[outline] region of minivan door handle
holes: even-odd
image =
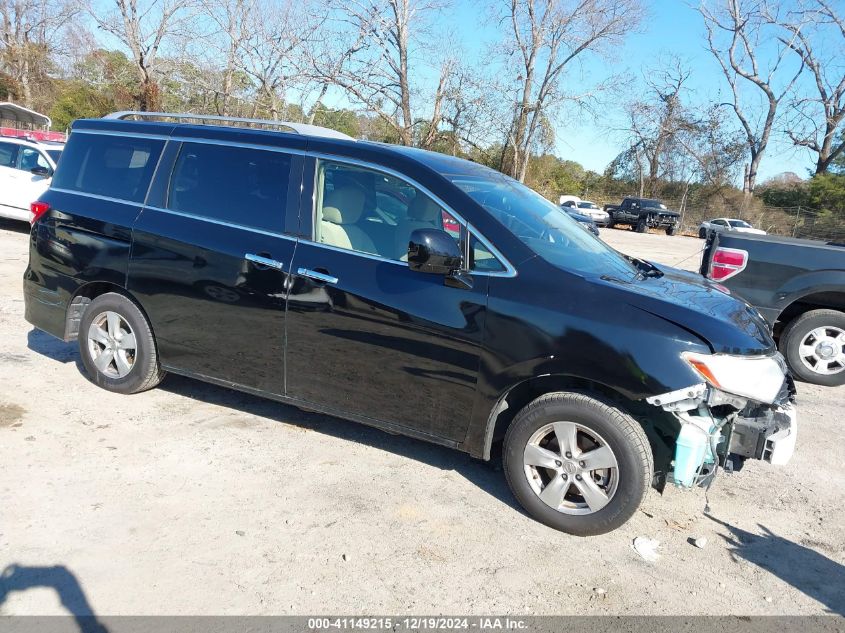
[[[338,278],[328,274],[317,271],[304,268],[298,268],[297,274],[304,277],[330,284],[338,284]]]
[[[256,264],[280,270],[284,270],[284,265],[283,263],[273,259],[252,253],[246,253],[244,257],[247,260]]]

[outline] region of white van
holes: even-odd
[[[60,155],[64,147],[61,143],[42,142],[3,136],[0,140],[0,217],[26,221],[31,220],[30,203],[36,200],[48,189]]]

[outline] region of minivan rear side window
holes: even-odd
[[[167,205],[168,209],[197,216],[279,233],[283,231],[285,211],[292,159],[291,155],[276,151],[205,143],[183,142],[171,176]]]
[[[64,152],[66,157],[62,162],[62,168],[57,170],[52,182],[53,188],[75,191],[139,203],[144,201],[154,171],[164,144],[163,140],[138,137],[128,137],[82,133],[72,133]]]

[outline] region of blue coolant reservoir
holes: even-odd
[[[683,424],[676,442],[673,478],[676,484],[685,487],[692,487],[695,482],[695,478],[705,458],[709,444],[709,437],[702,429],[693,424]]]

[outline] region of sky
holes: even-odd
[[[730,95],[720,68],[706,46],[705,32],[701,16],[694,7],[700,0],[643,0],[650,12],[639,32],[629,35],[623,44],[603,57],[593,56],[583,57],[582,67],[567,75],[567,88],[576,93],[584,88],[580,83],[591,85],[614,75],[641,81],[643,70],[654,65],[661,56],[670,53],[680,56],[692,72],[687,97],[692,104],[730,101]],[[601,173],[625,146],[623,97],[617,97],[615,101],[602,105],[600,114],[595,117],[574,114],[563,114],[555,120],[556,138],[555,153],[562,158],[576,161],[588,169]],[[446,0],[447,6],[437,14],[431,31],[434,41],[427,43],[437,57],[438,34],[448,31],[470,63],[482,66],[491,62],[485,58],[485,51],[501,37],[498,28],[481,9],[482,2],[475,0]],[[794,148],[782,134],[775,131],[758,173],[758,183],[783,172],[793,172],[805,178],[814,164],[809,151]],[[419,55],[413,73],[433,86],[437,80],[436,60]],[[339,90],[330,90],[325,103],[332,108],[353,106]],[[735,123],[735,115],[725,107],[725,116]],[[111,38],[115,48],[125,48],[115,39]],[[95,0],[105,7],[110,5],[109,0]],[[442,38],[443,46],[449,47],[451,39]],[[418,103],[420,113],[426,110],[425,103]],[[109,37],[100,31],[99,36],[109,41]]]
[[[715,59],[706,47],[705,32],[701,15],[685,0],[651,0],[650,15],[639,33],[629,36],[620,48],[612,52],[609,59],[591,58],[584,66],[585,79],[589,81],[594,77],[600,79],[618,73],[641,78],[643,69],[653,65],[662,53],[673,53],[681,56],[692,70],[689,100],[701,102],[717,100],[729,101],[730,93]],[[624,146],[623,133],[617,132],[624,124],[624,113],[611,105],[605,108],[598,121],[582,116],[573,121],[562,117],[556,124],[557,154],[562,158],[575,160],[588,169],[602,172]],[[809,151],[796,149],[785,139],[776,134],[767,151],[758,176],[758,183],[778,174],[791,171],[806,178],[808,169],[814,166]],[[456,10],[457,33],[467,50],[482,51],[485,43],[495,38],[492,26],[479,16],[476,3],[465,0],[458,0]],[[734,118],[734,114],[726,108],[724,116]],[[568,80],[578,82],[578,77],[571,76]]]

